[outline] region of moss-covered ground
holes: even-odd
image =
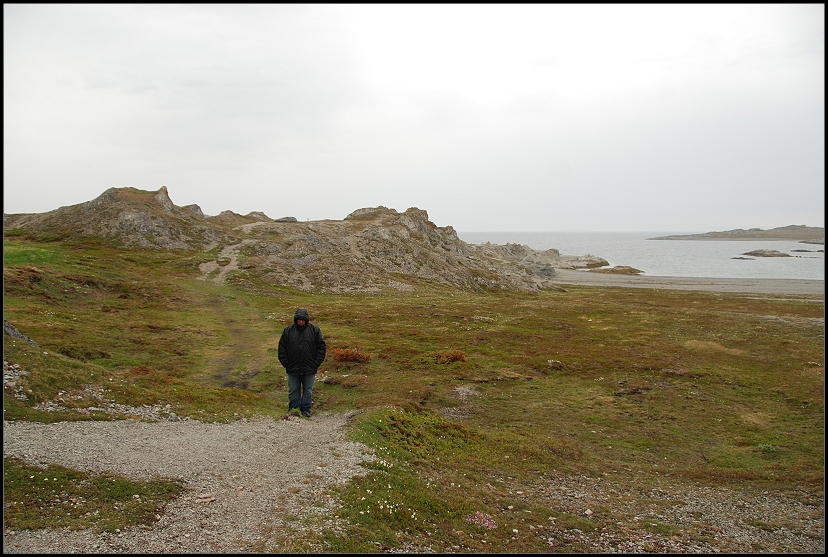
[[[297,307],[307,307],[332,348],[364,355],[359,361],[327,359],[315,390],[315,412],[361,411],[350,434],[378,451],[370,473],[337,490],[348,532],[318,532],[333,551],[374,551],[425,538],[436,551],[452,547],[459,531],[478,532],[464,547],[481,551],[546,551],[541,545],[510,543],[510,522],[501,511],[507,494],[554,470],[593,476],[628,470],[631,483],[660,473],[688,483],[782,490],[795,488],[821,495],[824,463],[824,300],[820,298],[578,286],[544,293],[468,292],[417,282],[415,292],[356,295],[313,294],[271,285],[239,272],[221,287],[198,279],[198,264],[215,256],[207,253],[117,249],[93,242],[39,242],[8,236],[4,244],[4,316],[39,345],[4,338],[4,360],[27,369],[24,402],[4,393],[4,418],[42,421],[112,419],[110,415],[71,411],[91,405],[83,387],[103,388],[113,401],[124,404],[170,404],[179,415],[222,422],[260,413],[281,418],[287,405],[284,373],[276,357],[277,338]],[[6,503],[14,492],[33,475],[6,461]],[[586,527],[595,522],[528,503],[527,511]],[[67,412],[44,412],[31,406],[60,398]],[[78,481],[88,490],[99,484],[66,474],[66,486]],[[4,513],[7,521],[22,520],[13,506]]]

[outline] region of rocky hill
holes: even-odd
[[[204,252],[201,278],[218,281],[251,278],[311,291],[328,292],[376,291],[389,289],[412,290],[417,281],[427,280],[473,290],[493,288],[526,291],[554,288],[549,279],[555,275],[555,268],[590,268],[606,266],[608,261],[592,256],[565,256],[554,249],[539,251],[516,244],[478,246],[461,241],[451,226],[439,227],[429,221],[427,211],[409,207],[403,214],[384,206],[358,209],[341,221],[331,220],[299,222],[293,217],[271,218],[260,212],[240,215],[227,210],[216,216],[205,216],[197,205],[177,206],[172,202],[166,187],[155,192],[126,188],[111,188],[92,201],[37,214],[4,214],[5,234],[30,235],[37,238],[93,237],[121,246]]]
[[[797,241],[801,243],[824,244],[824,228],[801,225],[791,225],[765,230],[757,228],[709,232],[701,234],[679,235],[673,235],[651,238],[647,240],[788,240]]]

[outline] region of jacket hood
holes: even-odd
[[[306,321],[308,324],[310,320],[309,315],[307,310],[303,308],[300,308],[296,310],[294,317],[294,324],[297,320],[301,319]]]

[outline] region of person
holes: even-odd
[[[286,327],[283,331],[278,344],[278,358],[288,374],[288,386],[289,394],[288,413],[298,409],[305,418],[311,417],[312,397],[312,392],[318,368],[325,359],[326,351],[326,343],[319,327],[310,323],[310,318],[306,309],[298,308],[294,315],[294,323]]]

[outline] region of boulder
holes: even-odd
[[[382,206],[377,206],[379,207],[357,209],[346,216],[344,220],[372,219],[384,216],[398,215],[398,211]]]
[[[257,211],[247,213],[246,217],[255,219],[259,221],[270,221],[273,220],[269,218],[265,213]]]

